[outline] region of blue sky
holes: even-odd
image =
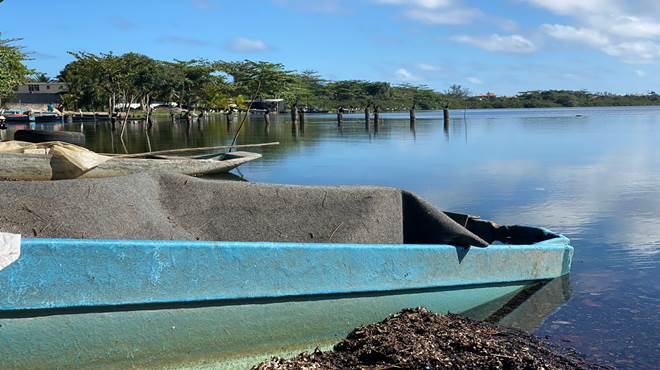
[[[620,93],[660,91],[660,0],[325,0],[132,0],[97,1],[85,0],[4,0],[0,5],[0,30],[3,38],[23,37],[20,43],[32,56],[29,66],[54,76],[72,59],[66,51],[108,52],[120,53],[135,51],[163,60],[200,58],[228,60],[253,59],[284,63],[289,68],[299,70],[312,69],[329,79],[358,79],[424,84],[441,91],[456,82],[478,93],[492,91],[503,95],[534,89],[582,89]]]

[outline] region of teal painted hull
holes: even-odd
[[[105,368],[114,369],[135,367],[146,368],[215,366],[227,368],[247,368],[273,355],[311,350],[318,346],[326,347],[344,337],[355,327],[382,320],[390,314],[408,307],[426,306],[436,312],[468,312],[472,318],[484,319],[495,312],[507,301],[528,285],[522,284],[378,296],[350,296],[339,298],[219,306],[56,315],[28,318],[3,319],[0,340],[0,368],[44,369],[61,368]]]
[[[560,277],[569,272],[573,250],[566,238],[558,237],[531,245],[494,245],[487,248],[463,248],[444,245],[361,245],[272,243],[63,240],[59,239],[26,239],[22,241],[20,258],[0,273],[0,368],[86,368],[165,367],[250,365],[244,359],[259,359],[267,355],[327,345],[346,335],[353,327],[380,320],[404,307],[425,306],[437,312],[467,312],[480,319],[500,310],[501,304],[535,282]]]

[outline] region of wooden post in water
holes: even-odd
[[[264,117],[265,123],[266,125],[270,125],[271,121],[270,120],[270,111],[271,110],[267,109],[266,110],[264,113]]]
[[[374,121],[375,125],[378,125],[379,123],[379,108],[378,106],[374,106]]]
[[[343,122],[343,114],[344,110],[343,107],[339,107],[337,111],[337,118],[338,126],[341,126]]]
[[[410,110],[410,124],[413,125],[415,124],[416,118],[416,107],[414,103]]]
[[[292,122],[291,120],[292,128],[292,133],[294,133],[294,137],[298,135],[297,134],[298,127],[296,119],[294,119],[295,114],[295,110],[293,108],[292,111]]]
[[[291,122],[295,124],[297,120],[297,105],[298,104],[294,103],[291,108]]]
[[[443,110],[444,124],[444,125],[448,127],[449,123],[449,112],[448,105],[446,105]]]
[[[304,108],[300,108],[298,111],[299,115],[301,130],[303,130],[304,132],[305,120],[305,110]]]
[[[364,114],[365,118],[365,126],[368,127],[369,125],[370,119],[370,115],[369,106],[368,104],[365,108]]]

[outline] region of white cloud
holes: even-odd
[[[612,56],[620,57],[625,62],[631,64],[646,64],[654,62],[658,58],[660,58],[660,44],[648,41],[635,41],[633,42],[625,42],[609,45],[602,49],[604,52]]]
[[[635,73],[638,77],[642,78],[640,77],[644,77],[646,76],[646,72],[642,70],[635,70]]]
[[[582,43],[628,63],[652,63],[660,58],[660,44],[656,39],[660,38],[660,7],[656,1],[631,1],[627,2],[622,0],[525,0],[530,3],[561,15],[573,17],[578,26],[553,24],[545,24],[541,27],[543,32],[556,39],[564,41]]]
[[[429,72],[442,72],[446,70],[444,67],[436,65],[425,63],[420,63],[416,65],[418,69]]]
[[[542,7],[562,15],[571,15],[583,13],[610,13],[618,8],[618,1],[612,0],[526,0],[529,2],[540,7]]]
[[[256,52],[267,51],[269,48],[266,43],[260,40],[244,38],[245,37],[238,37],[232,41],[229,47],[232,51],[245,53]]]
[[[502,36],[497,34],[492,34],[491,36],[485,37],[464,36],[466,35],[452,37],[452,40],[457,42],[469,44],[491,52],[520,53],[529,53],[533,52],[537,49],[535,44],[531,41],[520,35],[516,34],[506,36]]]
[[[395,75],[398,80],[411,82],[413,81],[417,81],[420,79],[419,78],[411,73],[411,72],[404,68],[399,68],[395,73]]]
[[[482,17],[483,13],[478,9],[461,5],[459,2],[452,0],[374,0],[376,3],[397,6],[403,8],[400,13],[411,19],[429,24],[438,25],[457,25],[466,24],[472,22],[475,18]]]
[[[557,39],[574,42],[583,43],[596,47],[603,47],[609,45],[610,41],[607,36],[604,35],[597,31],[584,28],[576,28],[571,26],[555,24],[542,24],[542,30],[547,34]]]
[[[660,36],[660,22],[651,19],[628,15],[626,16],[621,16],[614,18],[614,23],[610,17],[603,20],[603,23],[610,23],[607,25],[603,25],[613,34],[619,35],[623,37],[644,38],[654,38]],[[595,18],[592,22],[596,22]]]
[[[432,25],[460,25],[472,23],[473,21],[478,20],[495,26],[507,32],[516,32],[518,28],[518,24],[512,20],[494,15],[486,15],[478,8],[464,5],[464,1],[460,0],[370,0],[373,2],[380,4],[395,6],[401,8],[399,13],[410,19]]]
[[[403,5],[423,8],[430,9],[436,9],[449,6],[453,4],[453,0],[376,0],[376,2],[384,4]]]
[[[431,24],[456,25],[469,23],[483,13],[476,9],[467,8],[449,9],[437,11],[430,11],[426,9],[415,8],[410,10],[405,13],[408,17],[414,19]]]
[[[468,77],[466,80],[471,83],[476,85],[480,85],[483,84],[483,81],[480,79],[476,77]]]

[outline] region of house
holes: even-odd
[[[29,110],[34,111],[46,111],[54,109],[62,104],[62,94],[68,92],[68,84],[63,82],[31,82],[27,84],[19,86],[14,89],[14,96],[10,98],[5,105],[7,109],[25,111]]]
[[[252,102],[251,105],[251,109],[256,110],[264,110],[268,109],[271,113],[281,113],[286,112],[286,108],[284,99],[260,99]]]

